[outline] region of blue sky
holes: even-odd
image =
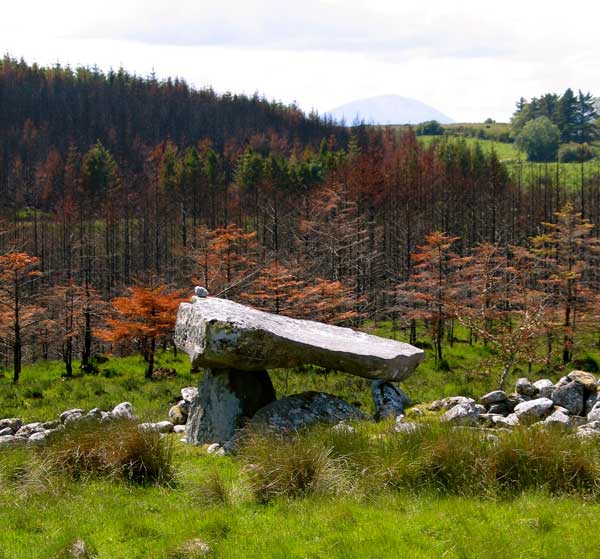
[[[98,65],[104,69],[122,67],[145,76],[154,69],[159,77],[180,76],[197,86],[212,85],[217,91],[258,92],[285,102],[295,101],[303,108],[323,112],[349,101],[384,94],[396,94],[417,99],[431,105],[458,121],[508,120],[516,100],[549,91],[562,91],[569,86],[600,94],[600,34],[597,30],[600,12],[594,1],[582,0],[568,13],[568,4],[534,0],[491,2],[469,0],[412,2],[401,0],[244,0],[179,0],[175,2],[112,0],[96,3],[69,0],[11,2],[3,6],[0,33],[2,50],[29,62]]]

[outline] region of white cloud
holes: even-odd
[[[156,0],[106,0],[102,5],[70,0],[47,2],[22,0],[4,7],[0,27],[3,48],[13,55],[42,63],[98,64],[102,68],[123,66],[127,69],[145,75],[155,68],[159,76],[179,75],[198,86],[213,84],[216,90],[257,91],[286,102],[295,100],[306,109],[314,107],[322,112],[353,99],[391,93],[419,99],[458,120],[508,119],[519,96],[529,97],[550,90],[561,91],[570,86],[600,93],[600,38],[595,29],[600,10],[593,1],[583,1],[571,9],[553,9],[551,2],[537,0],[496,2],[431,0],[419,3],[396,0],[245,0],[200,1],[180,0],[175,4]]]

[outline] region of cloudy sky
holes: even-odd
[[[430,0],[424,1],[386,0],[110,0],[87,2],[80,0],[4,0],[0,17],[0,47],[11,55],[44,64],[97,65],[104,69],[122,67],[144,76],[154,70],[159,77],[180,76],[196,86],[212,85],[217,91],[258,92],[285,102],[296,101],[303,109],[323,112],[350,101],[383,94],[395,94],[422,100],[458,121],[508,120],[517,99],[573,87],[600,94],[600,2],[581,0],[575,4],[545,0],[505,0],[501,3],[479,0]]]

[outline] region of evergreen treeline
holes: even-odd
[[[528,101],[522,97],[518,102],[512,121],[513,130],[516,134],[530,121],[542,117],[547,117],[560,129],[560,143],[589,143],[598,138],[599,131],[596,122],[598,116],[598,101],[589,92],[584,94],[580,89],[576,95],[569,87],[561,96],[555,93],[547,93],[539,97],[535,97]]]
[[[158,81],[154,75],[146,78],[130,74],[122,69],[105,74],[97,68],[39,67],[5,56],[0,62],[0,191],[6,187],[10,162],[18,154],[27,167],[33,169],[53,148],[63,154],[71,145],[83,152],[99,140],[119,162],[126,162],[129,167],[140,170],[146,157],[145,149],[168,139],[183,147],[196,144],[200,139],[209,138],[217,150],[235,151],[249,141],[283,144],[318,145],[321,139],[335,133],[341,143],[345,140],[345,130],[314,114],[307,116],[297,107],[267,101],[256,94],[252,97],[227,93],[219,96],[210,88],[198,90],[192,88],[182,79]]]

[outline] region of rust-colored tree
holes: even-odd
[[[196,260],[199,267],[199,276],[193,281],[204,285],[211,294],[225,296],[235,296],[242,286],[254,278],[260,269],[257,265],[257,251],[256,232],[246,232],[234,224],[230,224],[226,227],[209,230],[202,228],[197,232],[198,245],[195,251]]]
[[[154,370],[154,361],[157,342],[172,335],[178,306],[181,301],[181,292],[170,291],[166,285],[162,284],[155,287],[148,287],[137,285],[129,289],[129,295],[113,298],[112,303],[116,316],[106,320],[107,328],[98,331],[98,336],[102,339],[113,344],[118,344],[125,341],[132,341],[138,344],[146,363],[145,378],[151,378]]]
[[[23,348],[25,341],[24,334],[38,322],[43,312],[42,308],[34,302],[34,291],[31,284],[42,274],[38,268],[40,259],[25,252],[14,251],[0,256],[0,337],[4,338],[7,346],[11,349],[13,365],[13,382],[18,383],[22,367]]]
[[[546,287],[547,292],[552,296],[551,302],[554,308],[562,310],[563,363],[569,363],[572,359],[576,332],[579,325],[585,323],[587,311],[594,294],[590,284],[592,265],[600,252],[600,242],[592,233],[594,226],[577,211],[569,201],[561,210],[555,213],[556,223],[543,223],[548,232],[532,238],[533,252],[542,260],[545,267],[544,277],[540,280]]]
[[[303,289],[304,283],[297,278],[288,268],[275,261],[265,267],[251,284],[246,288],[241,296],[241,299],[250,303],[259,308],[276,314],[293,315],[293,302],[299,291]]]
[[[364,303],[364,299],[355,296],[354,291],[351,287],[343,284],[339,281],[333,281],[321,278],[317,278],[306,285],[294,295],[288,298],[289,306],[288,314],[293,317],[302,318],[338,325],[344,325],[360,319],[363,315],[360,308]]]
[[[461,298],[455,302],[454,311],[458,321],[489,345],[491,350],[491,366],[500,364],[499,388],[503,390],[508,374],[519,359],[524,359],[530,364],[540,361],[538,353],[540,338],[545,335],[548,321],[548,298],[543,291],[532,288],[537,271],[535,258],[527,248],[511,247],[506,255],[494,245],[484,243],[475,249],[460,273],[462,281]]]
[[[458,296],[454,300],[455,307],[452,312],[464,322],[467,315],[470,323],[477,320],[477,327],[470,328],[471,332],[479,333],[484,332],[483,341],[487,341],[487,333],[493,330],[495,321],[503,317],[510,306],[507,296],[510,292],[510,270],[508,264],[507,250],[496,244],[485,242],[471,249],[469,256],[463,259],[462,264],[456,275],[458,291]]]
[[[426,235],[425,244],[417,246],[417,251],[411,256],[414,263],[413,272],[409,280],[399,285],[396,294],[399,306],[408,309],[407,318],[415,320],[425,320],[430,326],[430,330],[436,361],[442,360],[443,356],[442,344],[446,322],[454,316],[455,302],[459,294],[459,290],[454,273],[461,263],[461,259],[452,250],[453,245],[460,238],[451,236],[444,232],[436,231]]]
[[[91,372],[93,368],[91,353],[94,324],[100,323],[106,315],[108,303],[101,298],[96,291],[88,287],[76,284],[72,279],[63,284],[57,285],[50,289],[45,299],[47,311],[44,323],[45,328],[50,332],[52,341],[58,347],[65,366],[66,377],[73,377],[73,360],[77,353],[78,346],[81,346],[82,368],[83,372]],[[90,346],[86,350],[86,339]]]

